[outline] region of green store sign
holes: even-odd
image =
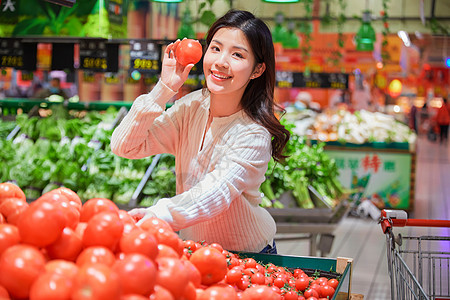
[[[0,0],[0,37],[42,36],[77,37],[125,38],[127,34],[127,16],[128,0],[77,0],[75,4],[71,8],[54,4],[41,0]]]
[[[326,150],[327,154],[334,159],[339,170],[340,174],[338,178],[344,187],[354,190],[356,198],[367,198],[371,200],[380,208],[410,209],[411,181],[411,154],[407,153],[372,152],[364,151]]]

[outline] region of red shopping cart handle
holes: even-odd
[[[386,233],[387,228],[389,228],[393,226],[398,227],[412,226],[423,227],[450,227],[450,220],[441,220],[419,219],[408,219],[406,211],[398,210],[382,210],[381,215],[380,222],[382,227],[383,233]]]

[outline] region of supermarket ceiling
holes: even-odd
[[[367,9],[371,11],[372,25],[377,33],[381,34],[385,25],[382,14],[386,13],[390,32],[395,34],[400,31],[407,32],[413,45],[417,46],[430,63],[434,61],[442,61],[442,58],[450,56],[450,0],[325,0],[302,0],[298,3],[288,4],[277,4],[265,2],[261,0],[215,0],[212,9],[218,16],[224,13],[230,8],[229,2],[232,8],[249,10],[266,21],[270,25],[274,25],[275,14],[281,12],[285,18],[285,22],[301,22],[306,20],[308,16],[306,7],[309,3],[311,11],[311,20],[321,20],[317,29],[321,32],[337,32],[337,20],[340,15],[345,15],[345,21],[342,25],[342,32],[355,32],[359,29],[362,12]],[[189,5],[191,11],[195,12],[200,4],[207,1],[203,0],[186,0],[182,5]],[[327,17],[329,21],[327,25],[322,21]],[[387,3],[387,8],[384,13],[383,3]]]
[[[379,14],[384,10],[383,3],[387,3],[388,8],[386,11],[392,30],[405,30],[413,33],[417,31],[424,33],[432,33],[432,28],[431,20],[435,20],[446,29],[450,31],[450,0],[342,0],[302,0],[298,3],[284,4],[269,3],[261,0],[214,0],[212,9],[218,16],[224,13],[231,7],[237,9],[243,9],[248,10],[270,23],[273,22],[276,13],[282,12],[286,20],[303,21],[308,15],[306,6],[310,5],[312,12],[312,19],[322,19],[329,16],[331,21],[330,26],[321,26],[321,30],[328,31],[336,31],[336,21],[339,15],[343,14],[346,18],[344,25],[344,31],[356,31],[358,27],[355,28],[355,22],[358,23],[363,11],[367,9],[371,11],[374,29],[380,29],[383,27],[382,16]],[[186,0],[182,4],[182,9],[187,5],[190,7],[192,12],[196,12],[199,6],[208,0]]]

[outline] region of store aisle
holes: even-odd
[[[354,259],[352,286],[352,293],[364,294],[364,299],[373,300],[383,300],[390,299],[390,281],[387,270],[386,247],[386,240],[377,221],[367,218],[358,218],[350,216],[341,221],[334,233],[335,237],[329,257],[349,257]],[[450,145],[442,145],[430,142],[424,137],[420,137],[417,145],[415,210],[409,214],[409,218],[434,219],[450,219]],[[309,255],[309,243],[305,240],[293,240],[285,241],[277,241],[277,247],[280,254],[287,255],[305,256]],[[409,228],[396,228],[394,233],[400,233],[405,236],[419,236],[423,235],[442,236],[450,236],[450,228],[445,229],[439,228]],[[448,242],[444,246],[446,251],[450,251]]]

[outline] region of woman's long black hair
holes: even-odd
[[[245,35],[252,49],[256,61],[255,66],[259,63],[265,63],[265,70],[262,75],[250,81],[245,90],[241,102],[241,106],[249,117],[266,128],[272,134],[272,156],[276,161],[280,161],[284,159],[283,150],[290,136],[289,132],[279,121],[275,115],[274,107],[277,106],[282,110],[274,101],[275,73],[275,58],[274,49],[271,32],[265,23],[248,11],[234,10],[230,10],[223,16],[216,21],[210,28],[207,34],[206,41],[208,48],[215,33],[222,28],[236,28],[241,30]]]

